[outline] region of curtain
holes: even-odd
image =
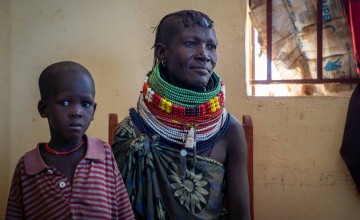
[[[345,16],[348,22],[349,26],[352,36],[354,51],[357,67],[357,73],[359,76],[360,72],[360,0],[342,0],[343,7]]]
[[[345,125],[342,143],[340,153],[343,159],[349,170],[356,187],[357,191],[360,192],[360,81],[358,81],[357,85],[350,99]],[[351,32],[357,69],[356,67],[358,78],[360,75],[360,8],[360,0],[342,0],[344,12],[346,18]]]

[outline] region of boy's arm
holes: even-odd
[[[7,220],[16,219],[24,219],[24,213],[22,196],[21,181],[21,177],[24,172],[24,167],[23,158],[21,158],[18,163],[15,169],[14,175],[13,176],[10,190],[7,205],[6,214],[6,218]]]

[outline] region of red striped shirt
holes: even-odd
[[[6,219],[68,219],[134,219],[132,208],[122,178],[115,161],[110,146],[98,139],[88,138],[87,151],[85,156],[79,163],[76,168],[72,186],[66,176],[61,173],[51,166],[47,166],[41,157],[39,149],[40,144],[34,149],[28,152],[19,160],[14,173],[8,200]]]

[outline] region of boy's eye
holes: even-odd
[[[66,100],[63,100],[58,103],[63,106],[67,106],[71,103],[70,102]]]
[[[84,102],[82,103],[83,107],[88,108],[92,106],[92,102]]]

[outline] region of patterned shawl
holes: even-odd
[[[135,213],[139,219],[220,219],[223,209],[223,197],[224,175],[225,171],[223,165],[214,160],[196,155],[197,159],[194,165],[193,155],[189,154],[185,176],[180,175],[179,149],[161,145],[159,135],[154,135],[150,136],[143,134],[137,137],[135,133],[132,121],[130,117],[126,117],[118,126],[115,133],[115,142],[112,147]]]

